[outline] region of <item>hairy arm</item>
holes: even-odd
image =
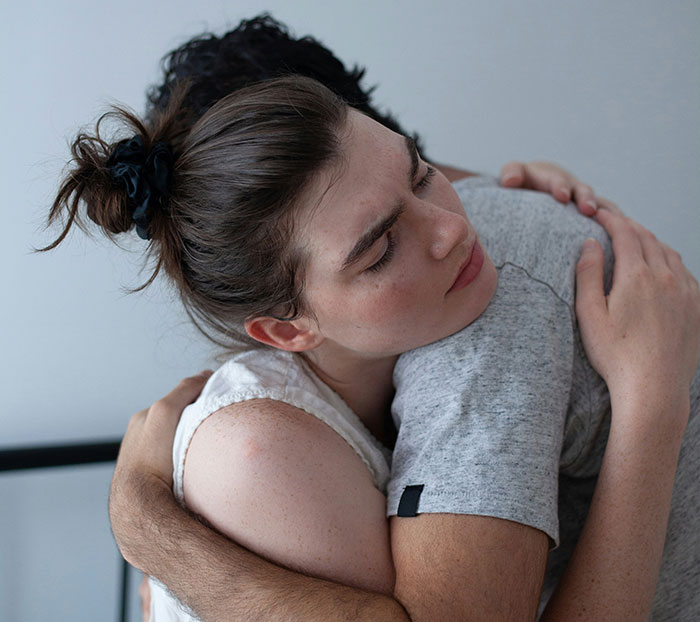
[[[123,444],[112,486],[110,512],[115,537],[127,561],[159,579],[204,620],[407,620],[401,605],[389,597],[394,581],[383,495],[374,488],[369,472],[358,456],[340,436],[312,415],[278,402],[257,400],[227,407],[207,419],[196,433],[188,451],[184,485],[187,502],[213,526],[213,530],[181,508],[172,495],[166,452],[145,453],[154,447],[163,448],[160,437],[173,435],[177,417],[168,416],[174,408],[180,411],[196,394],[197,381],[189,379],[162,401],[133,418]],[[228,537],[235,537],[249,548],[233,543]]]
[[[113,528],[122,553],[130,563],[167,584],[174,594],[206,621],[249,620],[291,621],[364,620],[408,620],[400,606],[390,597],[307,576],[276,565],[249,551],[201,523],[179,506],[167,485],[155,478],[144,476],[120,482],[128,487],[130,499],[127,504],[120,500],[111,510]],[[113,490],[112,498],[120,494]]]

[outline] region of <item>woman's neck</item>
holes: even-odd
[[[378,359],[357,359],[346,356],[324,356],[324,352],[307,353],[305,358],[319,378],[340,395],[347,404],[358,416],[374,436],[383,443],[388,444],[386,419],[389,415],[391,403],[394,395],[394,389],[392,377],[394,366],[398,357],[394,356]]]

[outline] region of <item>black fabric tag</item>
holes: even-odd
[[[419,500],[425,485],[420,485],[416,485],[406,486],[402,494],[397,511],[397,517],[415,517],[418,513],[418,508]]]

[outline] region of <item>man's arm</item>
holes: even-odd
[[[518,524],[491,518],[445,515],[424,515],[427,520],[407,519],[410,529],[392,540],[399,552],[397,559],[397,598],[405,600],[410,616],[399,602],[385,595],[361,590],[297,573],[268,562],[200,523],[177,504],[169,488],[155,477],[137,477],[115,483],[112,494],[111,514],[115,536],[126,559],[145,572],[159,578],[205,621],[242,620],[297,620],[307,622],[335,620],[401,621],[485,619],[500,620],[532,619],[536,611],[543,574],[547,537],[541,532]],[[129,492],[128,505],[118,488],[123,485]],[[409,533],[415,524],[420,533]]]
[[[183,380],[174,390],[151,407],[133,416],[122,443],[111,487],[109,510],[115,540],[126,560],[146,573],[160,579],[204,620],[297,620],[301,621],[354,620],[409,620],[403,608],[389,596],[353,588],[294,572],[263,559],[201,523],[179,505],[172,493],[172,443],[180,414],[199,394],[211,372],[205,372],[198,376]]]
[[[127,561],[144,571],[164,581],[180,600],[189,606],[205,621],[251,620],[322,622],[330,620],[404,621],[409,619],[400,605],[390,597],[378,593],[368,592],[296,573],[264,560],[204,525],[183,510],[175,500],[169,487],[156,477],[140,475],[116,480],[113,486],[110,512],[115,537]],[[121,486],[129,493],[122,495]]]

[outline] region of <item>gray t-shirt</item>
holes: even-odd
[[[402,355],[395,369],[396,394],[392,411],[399,430],[388,491],[388,515],[433,512],[486,515],[517,521],[542,530],[559,544],[558,474],[573,478],[587,478],[598,473],[609,425],[609,401],[606,386],[587,361],[579,338],[574,310],[575,268],[583,241],[590,236],[600,241],[606,253],[606,279],[610,279],[612,259],[610,240],[597,222],[579,215],[573,206],[563,206],[544,194],[500,188],[492,178],[468,178],[455,185],[469,217],[498,271],[498,286],[492,302],[478,319],[455,335]]]
[[[496,293],[483,315],[456,335],[403,355],[395,368],[396,397],[392,409],[399,430],[388,489],[388,515],[436,512],[485,515],[514,520],[545,531],[559,547],[550,551],[540,607],[546,603],[568,561],[586,517],[604,451],[610,424],[609,399],[605,384],[587,362],[578,332],[574,310],[575,268],[584,238],[594,237],[602,243],[606,253],[606,287],[610,286],[612,261],[610,241],[596,222],[578,215],[573,206],[563,207],[545,194],[502,189],[490,178],[468,178],[454,185],[500,276]],[[651,617],[655,622],[700,620],[700,530],[698,520],[700,500],[700,367],[690,386],[690,416],[678,462],[664,551]]]

